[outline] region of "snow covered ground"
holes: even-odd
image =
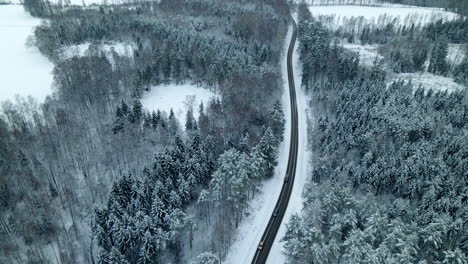
[[[199,106],[201,102],[206,106],[210,100],[212,98],[216,97],[216,94],[207,89],[190,84],[171,84],[167,85],[162,85],[154,86],[149,93],[144,94],[142,100],[141,100],[143,107],[150,111],[155,111],[160,110],[169,113],[172,108],[174,113],[179,120],[182,126],[185,124],[186,117],[186,113],[189,107],[193,107],[195,119],[199,117]]]
[[[449,44],[449,46],[447,58],[448,62],[454,65],[458,65],[462,62],[466,55],[466,51],[468,48],[468,44]]]
[[[378,54],[377,48],[380,46],[376,45],[362,45],[351,43],[343,43],[342,46],[350,51],[358,53],[360,61],[360,64],[368,66],[373,66],[375,61],[379,61],[383,59],[384,58],[382,55]]]
[[[68,59],[72,57],[78,56],[79,57],[88,55],[95,51],[101,51],[108,55],[109,55],[114,51],[121,56],[132,56],[134,48],[130,43],[112,43],[92,44],[87,42],[82,44],[65,47],[61,49],[61,54],[63,59]]]
[[[101,52],[106,55],[107,58],[112,65],[115,66],[114,59],[114,53],[120,56],[133,57],[134,47],[131,43],[117,42],[92,44],[88,42],[81,44],[77,45],[73,45],[61,48],[60,52],[61,56],[59,57],[63,60],[66,60],[75,57],[89,56],[93,54],[100,54]]]
[[[321,17],[322,22],[326,18],[327,23],[324,25],[332,29],[336,29],[340,26],[348,24],[352,21],[359,24],[366,23],[383,26],[391,22],[395,21],[396,25],[408,25],[412,23],[423,25],[436,20],[441,19],[445,21],[449,21],[460,17],[457,14],[441,10],[436,8],[432,8],[396,5],[382,7],[376,6],[339,5],[329,5],[325,6],[310,6],[309,9],[314,17]]]
[[[62,0],[62,4],[66,6],[74,5],[77,6],[82,6],[97,5],[106,4],[104,5],[110,4],[108,5],[115,4],[113,5],[123,4],[127,4],[137,2],[136,0]],[[0,0],[0,5],[1,3],[14,4],[21,4],[21,0]],[[59,0],[50,0],[51,4],[55,4],[59,3]],[[154,1],[158,1],[160,0],[156,0]]]
[[[41,20],[32,17],[24,11],[23,7],[19,5],[0,5],[0,35],[2,40],[0,42],[0,69],[1,75],[0,98],[0,102],[7,100],[13,100],[15,95],[30,96],[41,102],[51,93],[51,88],[53,77],[52,73],[53,65],[46,57],[42,55],[36,47],[27,45],[28,37],[32,36],[34,27],[40,24]]]
[[[226,258],[225,263],[230,264],[250,263],[253,258],[260,240],[267,225],[281,190],[288,163],[291,134],[291,111],[286,62],[285,57],[282,63],[283,92],[282,103],[286,120],[284,136],[284,141],[280,144],[279,151],[278,166],[276,167],[274,176],[270,179],[264,182],[259,192],[250,204],[249,210],[249,216],[245,217],[236,231],[233,243]],[[292,29],[290,26],[284,44],[284,49],[287,50],[292,34]]]
[[[284,236],[286,232],[286,225],[290,220],[293,214],[296,214],[301,212],[303,205],[303,198],[302,193],[307,180],[307,175],[309,175],[310,163],[310,152],[307,148],[307,119],[310,118],[308,107],[308,97],[301,88],[302,72],[302,67],[299,60],[298,45],[296,42],[296,47],[293,54],[293,61],[294,77],[297,99],[299,130],[299,144],[297,165],[293,191],[290,198],[289,204],[284,216],[282,225],[280,227],[270,252],[266,264],[281,264],[286,263],[286,257],[283,253],[284,247],[284,243],[280,241]],[[297,17],[295,14],[294,18],[297,22]]]
[[[65,5],[75,5],[82,6],[83,4],[87,5],[96,4],[101,4],[105,1],[103,0],[62,0],[62,3]],[[20,0],[0,0],[0,3],[20,4],[21,4],[22,1]],[[55,4],[59,2],[59,0],[51,0],[50,2],[53,4]],[[123,2],[119,0],[118,0],[118,2]],[[124,1],[127,2],[129,1]]]
[[[452,79],[447,77],[436,75],[426,72],[424,73],[410,73],[396,74],[392,81],[395,80],[404,80],[412,83],[414,88],[418,88],[420,84],[424,89],[431,89],[435,91],[446,91],[451,92],[465,88],[464,86],[457,83]]]
[[[401,6],[403,5],[389,3],[387,2],[382,2],[382,0],[296,0],[296,2],[306,1],[304,2],[310,5],[358,5],[377,6]]]

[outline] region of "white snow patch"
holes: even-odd
[[[359,60],[360,64],[368,66],[373,66],[376,61],[378,62],[379,61],[384,59],[384,57],[378,53],[378,49],[379,45],[363,45],[347,43],[344,43],[342,46],[350,51],[358,53],[360,61]]]
[[[66,6],[73,5],[79,6],[83,6],[83,4],[87,6],[89,5],[96,4],[100,5],[101,4],[105,1],[101,0],[65,0],[61,2],[63,3],[62,4]],[[20,0],[0,0],[0,3],[5,3],[16,4],[18,5],[23,3],[21,3],[22,1]],[[51,0],[50,3],[53,4],[57,4],[61,1],[57,0]],[[115,1],[118,3],[122,2],[124,1]],[[110,1],[106,1],[110,4],[112,2]],[[126,3],[129,1],[125,1]]]
[[[87,42],[81,44],[68,46],[61,49],[60,53],[61,53],[63,59],[68,59],[74,57],[79,57],[91,55],[92,53],[99,52],[103,51],[106,55],[110,55],[113,51],[114,52],[121,56],[127,56],[129,57],[133,55],[133,51],[134,49],[132,44],[128,43],[118,42],[112,43],[92,44]]]
[[[369,23],[378,26],[383,26],[394,21],[396,26],[405,25],[409,25],[413,23],[416,25],[423,25],[441,19],[444,21],[450,21],[460,17],[458,14],[442,10],[437,8],[433,8],[409,6],[387,6],[383,7],[377,6],[340,5],[339,5],[331,5],[327,6],[310,6],[309,9],[313,16],[319,18],[319,20],[326,21],[326,26],[332,29],[337,29],[341,26],[346,25],[356,25],[356,26]]]
[[[410,80],[416,90],[420,85],[425,89],[431,89],[435,91],[444,91],[451,92],[466,88],[464,86],[457,83],[452,79],[450,78],[425,72],[426,73],[407,73],[397,74],[392,81],[399,80],[404,80],[409,82]]]
[[[386,2],[382,2],[382,0],[305,0],[305,3],[311,5],[356,5],[377,6],[403,6],[405,5],[398,4],[394,4]],[[304,0],[296,0],[296,2],[300,2]]]
[[[67,46],[62,48],[59,52],[61,60],[66,60],[71,58],[76,57],[90,56],[94,54],[99,55],[97,54],[103,53],[107,58],[114,68],[115,65],[114,54],[119,55],[117,56],[133,57],[134,46],[130,43],[124,42],[100,43],[96,44],[87,42],[82,44]]]
[[[280,194],[286,172],[289,156],[289,152],[291,136],[291,111],[286,60],[284,56],[282,63],[283,94],[282,99],[282,103],[286,121],[283,141],[279,147],[278,166],[276,167],[274,176],[264,182],[259,192],[249,206],[249,215],[243,219],[236,231],[232,246],[230,248],[226,258],[225,263],[230,264],[250,263],[254,257],[257,247],[266,228]],[[287,50],[292,36],[292,28],[290,25],[284,44],[284,49]]]
[[[41,102],[51,93],[51,87],[53,80],[52,70],[54,65],[44,56],[39,51],[36,46],[26,45],[28,37],[32,35],[34,27],[40,24],[41,20],[32,17],[24,11],[23,7],[19,5],[0,5],[0,36],[2,36],[2,41],[0,41],[0,69],[2,82],[0,88],[0,102],[14,99],[15,95],[26,96],[31,96]]]
[[[101,5],[111,5],[130,4],[138,2],[136,0],[50,0],[51,5],[52,4],[59,4],[60,1],[62,5],[67,6],[82,6]],[[20,0],[0,0],[0,5],[1,3],[8,4],[18,4],[16,5],[22,4]],[[156,2],[160,2],[160,0],[153,0]]]
[[[286,263],[286,257],[283,253],[284,249],[284,242],[279,241],[286,235],[286,225],[290,220],[293,214],[296,214],[301,212],[303,205],[303,189],[306,183],[309,168],[310,152],[307,148],[307,122],[308,116],[307,97],[301,87],[302,71],[302,66],[299,60],[298,45],[297,42],[293,55],[293,65],[295,86],[296,90],[298,113],[299,144],[297,166],[295,179],[293,189],[286,212],[273,244],[266,263],[269,264],[281,264]],[[297,22],[297,14],[294,14],[294,18]]]
[[[170,110],[173,109],[175,115],[178,119],[182,126],[184,126],[186,118],[186,113],[191,106],[194,110],[194,117],[198,118],[199,114],[198,107],[202,101],[206,108],[206,106],[210,100],[217,96],[214,92],[192,84],[170,84],[166,85],[160,85],[152,87],[151,91],[145,94],[141,100],[143,107],[150,111],[155,111],[159,110],[164,111],[169,114]]]
[[[453,65],[458,65],[462,62],[466,55],[466,50],[468,49],[468,45],[466,44],[449,44],[447,59],[448,62]]]

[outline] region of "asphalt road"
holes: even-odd
[[[292,62],[292,58],[297,36],[297,27],[295,21],[291,17],[293,31],[287,54],[287,68],[291,109],[291,143],[287,168],[285,179],[289,179],[284,182],[280,195],[276,203],[275,210],[277,214],[273,212],[259,244],[263,242],[262,249],[257,248],[255,255],[252,261],[252,264],[265,264],[279,228],[282,222],[285,212],[287,208],[292,191],[295,178],[298,152],[298,114],[296,100],[296,95],[293,72]]]

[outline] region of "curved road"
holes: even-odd
[[[269,221],[261,240],[259,244],[263,243],[263,245],[258,247],[251,264],[265,264],[279,228],[282,222],[285,212],[287,208],[292,191],[296,172],[296,168],[298,151],[298,114],[296,100],[296,96],[293,72],[292,63],[292,58],[297,36],[297,27],[293,18],[291,17],[293,31],[287,54],[287,68],[289,88],[290,95],[291,113],[292,120],[291,124],[292,128],[291,133],[291,143],[287,168],[285,179],[280,195],[276,204],[275,209]]]

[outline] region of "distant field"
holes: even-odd
[[[326,21],[325,25],[330,28],[335,29],[340,26],[352,23],[365,24],[369,23],[378,26],[383,26],[394,21],[396,25],[409,25],[413,23],[417,25],[423,25],[436,20],[441,19],[445,21],[453,20],[460,15],[434,8],[428,8],[396,5],[382,7],[374,6],[340,5],[324,5],[322,6],[311,6],[310,10],[313,16],[322,18],[319,20]]]
[[[34,27],[40,24],[40,19],[34,18],[24,11],[23,7],[18,5],[0,5],[0,35],[2,39],[0,42],[0,72],[2,72],[2,85],[0,89],[0,102],[7,100],[13,100],[16,95],[26,96],[31,96],[40,101],[43,101],[47,94],[51,92],[53,64],[47,58],[43,56],[35,46],[27,46],[28,37],[32,36]]]

